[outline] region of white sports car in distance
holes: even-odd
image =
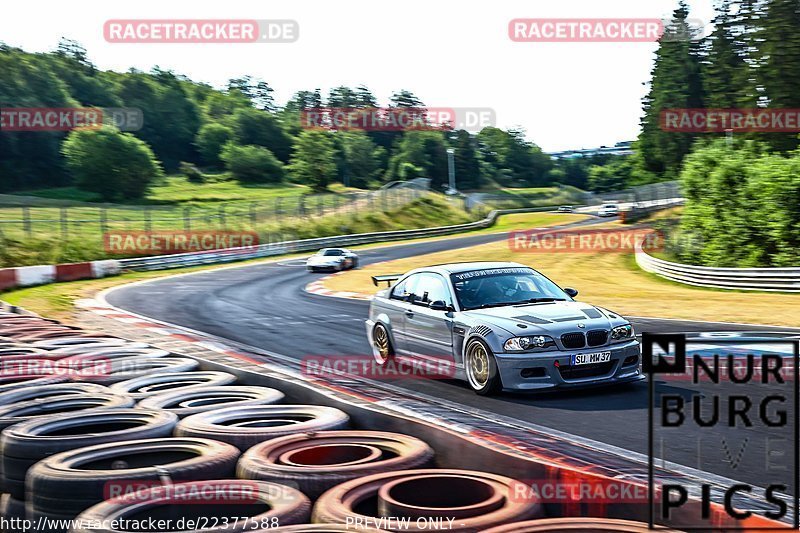
[[[315,254],[309,257],[306,263],[306,268],[311,272],[327,270],[332,271],[340,271],[358,267],[358,255],[350,250],[342,248],[324,248]]]

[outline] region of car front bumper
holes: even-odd
[[[535,391],[565,388],[574,388],[616,384],[646,379],[640,368],[641,358],[639,341],[632,340],[628,342],[609,346],[587,348],[579,350],[530,353],[496,353],[495,357],[503,385],[504,390]],[[572,355],[597,353],[611,351],[610,362],[584,365],[571,365]]]

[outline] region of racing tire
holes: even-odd
[[[646,523],[625,520],[602,518],[586,518],[576,517],[574,518],[558,518],[534,520],[523,522],[511,523],[486,530],[482,533],[556,533],[564,531],[575,533],[595,533],[608,532],[631,533],[646,533],[652,531]],[[672,529],[663,529],[659,526],[658,531],[666,533],[681,533]]]
[[[0,393],[15,390],[26,387],[32,387],[36,386],[63,383],[69,380],[67,376],[61,375],[55,375],[49,374],[47,375],[41,374],[39,375],[9,376],[0,376]]]
[[[224,532],[229,533],[251,532],[256,524],[263,526],[259,531],[273,531],[276,524],[299,524],[307,521],[310,513],[310,501],[304,494],[290,487],[272,483],[232,480],[198,481],[179,484],[175,488],[191,493],[211,494],[203,497],[176,497],[160,489],[144,490],[134,498],[123,498],[103,502],[88,509],[79,515],[78,522],[84,524],[103,524],[122,523],[131,518],[146,521],[150,518],[161,519],[168,518],[174,521],[183,517],[199,521],[205,519],[207,524],[216,524],[211,527],[202,526],[191,530],[206,533]],[[118,533],[115,529],[86,527],[73,529],[72,533]],[[234,494],[238,485],[240,494],[247,494],[242,503],[224,502],[227,495]],[[224,501],[219,503],[206,503],[205,497]],[[220,497],[215,498],[215,487]],[[220,520],[226,518],[227,522]]]
[[[95,374],[81,375],[75,376],[77,380],[109,386],[116,383],[161,373],[187,372],[195,370],[200,364],[195,360],[188,358],[170,357],[141,359],[132,357],[117,359],[110,361],[110,367],[107,371],[102,364],[101,371]]]
[[[220,386],[233,383],[238,379],[233,374],[219,371],[189,371],[185,372],[168,372],[152,374],[123,381],[111,385],[110,389],[113,393],[127,395],[137,400],[142,400],[148,397],[163,393],[214,386]]]
[[[278,390],[266,387],[250,386],[213,386],[200,388],[183,389],[161,393],[146,397],[137,404],[142,408],[163,410],[175,413],[180,418],[203,412],[227,407],[253,405],[266,405],[278,403],[284,398],[284,394]]]
[[[234,446],[208,439],[159,438],[106,443],[58,453],[39,461],[29,470],[26,480],[26,487],[30,508],[37,512],[48,514],[55,513],[74,517],[86,509],[112,497],[120,497],[133,488],[136,495],[141,494],[135,490],[144,486],[232,478],[239,452]]]
[[[503,524],[533,519],[544,515],[541,503],[531,499],[522,500],[514,497],[514,491],[517,481],[507,477],[485,472],[445,469],[424,469],[387,472],[366,476],[345,482],[327,491],[317,500],[312,513],[312,522],[345,524],[350,523],[375,523],[376,518],[382,516],[401,516],[411,519],[406,523],[387,521],[383,528],[392,531],[418,531],[416,518],[424,517],[454,518],[450,532],[471,532],[480,531]],[[366,508],[358,503],[377,500],[377,508]],[[376,512],[376,516],[368,516],[365,512]]]
[[[488,345],[482,339],[476,338],[472,338],[467,344],[464,350],[464,369],[468,383],[474,392],[482,396],[488,396],[494,394],[502,390],[502,382],[499,373],[494,355]]]
[[[372,334],[373,338],[374,348],[373,352],[377,363],[382,366],[386,365],[395,355],[395,351],[390,338],[388,330],[384,324],[377,322],[373,328]]]
[[[75,396],[87,394],[91,395],[99,393],[110,393],[109,389],[101,385],[86,383],[71,383],[67,382],[46,385],[34,386],[21,386],[16,389],[4,392],[0,392],[0,406],[3,406],[30,400],[64,396]]]
[[[0,437],[0,459],[2,463],[2,489],[17,498],[24,499],[25,474],[39,460],[60,452],[109,442],[164,437],[170,436],[178,419],[173,413],[150,410],[129,408],[58,414],[53,416],[39,417],[6,428]]]
[[[26,518],[25,502],[13,497],[9,494],[3,494],[0,498],[0,517],[5,519],[5,526],[2,530],[3,533],[24,533],[23,526],[20,522]],[[18,525],[18,527],[12,527],[12,525]]]
[[[147,344],[140,342],[127,341],[121,344],[114,341],[110,342],[103,342],[91,343],[90,345],[76,344],[52,348],[50,354],[53,355],[75,356],[86,356],[97,352],[106,353],[113,353],[118,351],[135,350],[132,354],[129,352],[128,356],[143,354],[142,357],[157,356],[155,357],[170,355],[165,350],[160,350],[153,348]],[[166,352],[162,355],[157,354],[162,352]],[[143,352],[140,350],[147,350]]]
[[[400,434],[374,431],[323,431],[314,433],[285,436],[256,445],[242,455],[237,466],[237,478],[250,479],[289,484],[296,487],[313,500],[332,487],[352,479],[382,472],[413,469],[428,466],[432,461],[434,452],[426,443],[416,438]]]
[[[43,340],[32,343],[34,347],[48,350],[52,350],[69,347],[79,347],[85,350],[93,349],[97,347],[104,348],[118,347],[120,348],[132,344],[140,345],[139,347],[146,347],[145,343],[133,343],[127,340],[110,336],[104,337],[88,337],[77,336],[73,337],[63,337],[55,339]]]
[[[8,427],[34,418],[68,412],[72,413],[77,411],[110,409],[134,407],[134,402],[132,398],[108,393],[98,393],[91,396],[80,395],[70,396],[61,396],[24,401],[0,407],[0,430]]]
[[[0,359],[5,359],[23,357],[29,357],[42,356],[46,355],[46,351],[42,349],[20,344],[16,346],[8,346],[0,348]]]
[[[58,355],[65,354],[69,356],[64,359],[65,362],[94,360],[112,361],[118,359],[130,360],[134,358],[141,359],[161,358],[170,356],[170,352],[166,350],[152,348],[148,347],[136,348],[129,346],[120,346],[101,348],[96,346],[89,348],[78,346],[70,346],[53,350],[49,355]]]
[[[285,435],[317,431],[343,429],[349,425],[349,415],[338,409],[326,406],[304,405],[257,405],[242,407],[237,406],[209,411],[189,416],[181,420],[176,427],[175,435],[181,437],[207,437],[231,444],[243,451],[266,440],[277,438]]]

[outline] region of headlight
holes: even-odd
[[[540,335],[539,336],[519,337],[514,337],[507,340],[504,344],[504,350],[509,351],[522,351],[530,349],[541,349],[555,346],[555,343],[551,337]]]
[[[611,330],[611,337],[612,341],[618,341],[628,339],[634,337],[634,332],[633,327],[629,324],[621,326],[615,327]]]

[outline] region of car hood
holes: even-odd
[[[329,264],[333,264],[337,263],[340,258],[343,258],[343,256],[315,256],[317,255],[309,257],[307,264],[318,265]]]
[[[582,330],[587,331],[594,329],[609,329],[629,322],[613,312],[581,302],[569,301],[558,301],[514,306],[504,306],[463,312],[464,316],[478,322],[496,325],[515,335],[558,334],[565,332],[579,330],[579,324],[583,324]]]

